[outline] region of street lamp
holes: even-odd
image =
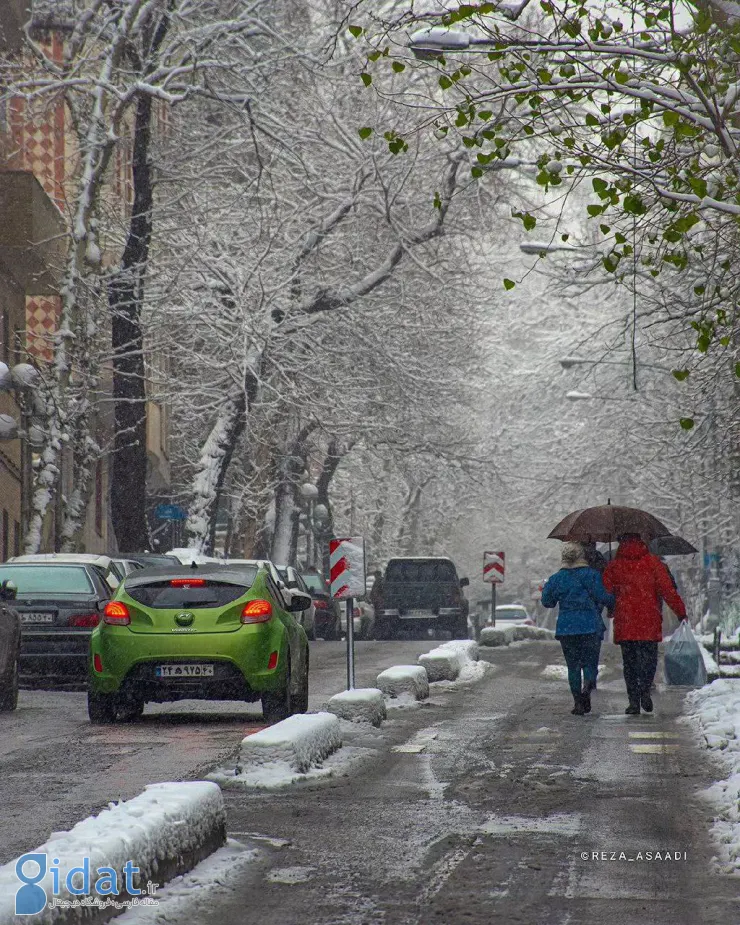
[[[621,366],[632,365],[631,360],[617,360],[595,359],[581,358],[573,356],[567,356],[559,361],[562,368],[568,370],[575,366],[584,365],[617,365]],[[671,368],[656,364],[639,362],[639,366],[643,368],[654,369],[665,372],[672,372]]]

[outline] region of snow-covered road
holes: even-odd
[[[230,834],[261,854],[248,876],[213,895],[213,901],[188,918],[189,925],[205,925],[215,920],[228,925],[336,925],[416,925],[507,922],[546,925],[712,925],[740,921],[737,882],[712,871],[711,812],[695,795],[710,781],[714,769],[695,743],[688,725],[676,723],[683,692],[659,689],[653,716],[626,717],[624,688],[614,647],[604,647],[605,666],[591,717],[571,717],[567,684],[544,669],[561,661],[557,644],[536,642],[485,653],[496,666],[477,686],[447,694],[433,688],[431,698],[413,711],[393,715],[383,727],[383,741],[368,733],[366,760],[351,776],[279,793],[226,792]]]
[[[113,800],[128,799],[140,793],[150,782],[191,779],[204,775],[208,769],[229,759],[247,732],[263,725],[260,704],[192,702],[148,706],[142,722],[110,726],[92,726],[88,723],[85,693],[21,691],[18,711],[0,714],[0,865],[45,841],[51,832],[72,827],[76,822]],[[311,645],[310,709],[317,709],[346,684],[345,643],[318,641]],[[358,642],[356,648],[357,686],[374,684],[378,672],[398,662],[411,661],[437,644],[432,641]]]

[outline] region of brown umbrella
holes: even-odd
[[[672,535],[656,538],[650,544],[650,551],[656,555],[662,556],[689,555],[699,552],[692,544],[682,537]]]
[[[658,537],[670,535],[670,530],[651,514],[638,509],[607,504],[573,512],[564,518],[551,532],[548,537],[563,540],[590,542],[613,542],[618,536],[628,533],[638,534],[644,541],[649,542]]]

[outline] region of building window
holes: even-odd
[[[2,517],[2,556],[4,562],[9,558],[10,547],[9,546],[9,516],[8,511],[4,509]]]
[[[98,535],[102,537],[104,532],[103,527],[103,465],[101,459],[96,463],[95,480],[95,528]]]
[[[14,556],[19,556],[21,553],[21,526],[18,521],[14,521],[14,529],[13,552]]]

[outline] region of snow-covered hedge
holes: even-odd
[[[740,874],[740,679],[725,678],[688,693],[686,699],[688,718],[699,733],[699,743],[710,750],[727,769],[727,778],[712,785],[702,794],[711,801],[718,813],[712,827],[712,833],[719,847],[718,853],[720,865],[725,872]]]
[[[377,677],[376,685],[383,693],[392,698],[396,698],[404,694],[410,695],[416,700],[426,699],[429,695],[429,683],[426,669],[420,665],[402,665],[392,667],[381,672]]]
[[[425,668],[429,682],[448,681],[457,680],[461,672],[468,665],[473,662],[477,662],[479,655],[477,643],[470,640],[459,640],[448,642],[418,657],[418,662]]]
[[[96,872],[99,867],[111,867],[117,872],[119,889],[123,891],[125,881],[123,870],[129,860],[140,872],[133,885],[145,892],[147,881],[162,884],[190,870],[203,859],[222,846],[226,840],[226,814],[221,791],[215,783],[199,782],[161,783],[149,785],[142,794],[128,801],[117,804],[79,822],[69,831],[56,833],[33,852],[47,855],[49,863],[46,877],[39,884],[46,892],[49,899],[53,898],[52,859],[57,859],[61,890],[57,897],[61,900],[82,899],[71,894],[65,889],[66,872],[81,865],[85,857],[89,858],[92,886],[97,879]],[[111,917],[111,909],[47,907],[37,915],[15,918],[15,893],[21,885],[16,875],[14,860],[0,868],[0,925],[23,921],[29,925],[58,925],[83,922],[92,923],[102,922]],[[125,895],[120,895],[120,902],[129,898]]]
[[[242,740],[240,751],[240,765],[255,767],[277,764],[286,765],[303,774],[341,747],[342,741],[339,720],[333,713],[320,712],[315,714],[300,714],[292,716]]]
[[[332,696],[327,704],[327,710],[340,718],[354,722],[366,722],[378,727],[387,716],[387,712],[383,692],[376,688],[364,688],[344,691]]]
[[[554,631],[540,627],[524,625],[513,626],[515,641],[528,640],[554,639]]]

